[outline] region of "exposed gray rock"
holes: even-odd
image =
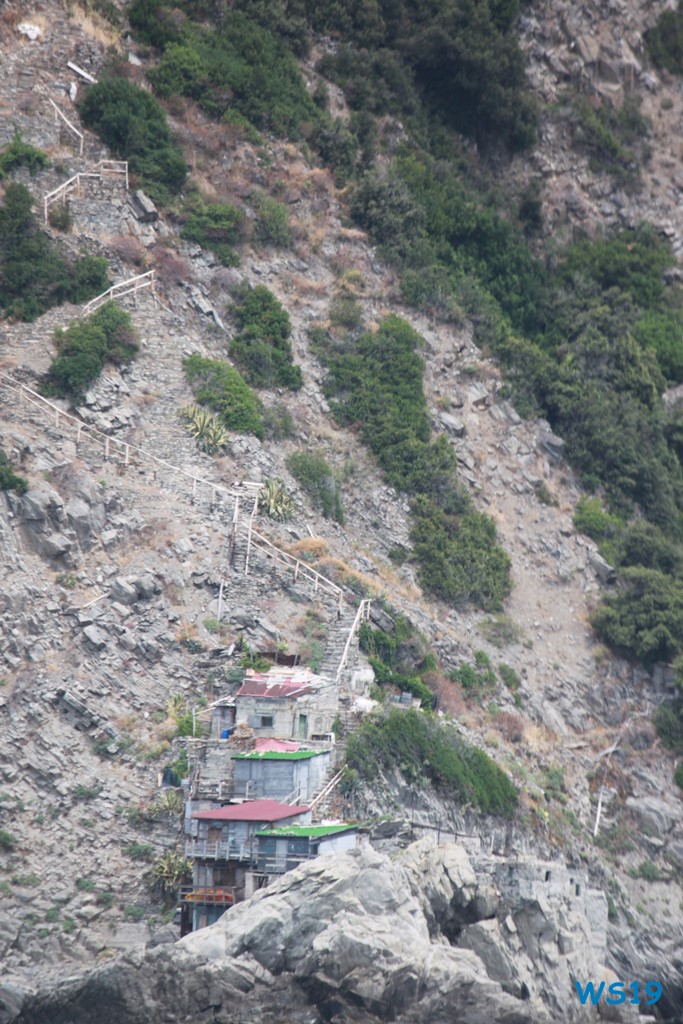
[[[15,1024],[46,1024],[68,1019],[71,1024],[133,1024],[223,1016],[248,1021],[347,1021],[361,1024],[390,1019],[403,1024],[482,1024],[545,1024],[551,1020],[592,1021],[593,1008],[586,1010],[573,997],[573,977],[593,977],[592,951],[585,941],[585,920],[530,901],[511,908],[515,919],[502,930],[496,918],[481,921],[481,909],[494,913],[498,899],[489,899],[463,849],[452,843],[437,846],[428,838],[410,846],[394,860],[367,845],[349,854],[309,862],[230,910],[214,925],[187,936],[175,946],[130,953],[78,980],[67,980],[52,991],[28,998]],[[564,953],[557,946],[561,918]]]

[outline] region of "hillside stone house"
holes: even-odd
[[[238,727],[241,722],[249,726],[257,737],[271,737],[304,741],[309,740],[331,738],[337,713],[338,697],[336,685],[328,679],[318,676],[308,669],[275,667],[264,673],[248,670],[246,677],[235,698],[235,722]]]
[[[193,812],[190,821],[190,835],[185,842],[185,856],[193,860],[193,884],[181,891],[181,935],[213,923],[233,904],[245,898],[245,884],[247,871],[255,864],[257,849],[255,833],[266,828],[280,828],[292,823],[310,825],[312,811],[306,806],[284,804],[273,800],[257,800]]]
[[[329,750],[298,750],[284,751],[256,750],[251,752],[233,755],[233,794],[235,798],[259,799],[266,798],[288,802],[306,802],[312,800],[324,783],[329,769],[331,754]]]
[[[284,873],[313,858],[335,855],[355,848],[358,840],[356,825],[344,823],[312,825],[289,824],[282,827],[262,829],[255,833],[256,845],[256,863],[254,868],[246,874],[245,884],[247,897],[257,889],[264,887]]]

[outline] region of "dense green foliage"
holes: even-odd
[[[260,403],[239,373],[226,362],[206,358],[196,354],[185,359],[183,365],[186,377],[198,402],[207,406],[215,412],[227,429],[240,433],[250,433],[260,438],[264,436]]]
[[[507,775],[482,751],[465,743],[451,726],[423,712],[395,709],[386,714],[374,715],[364,720],[360,728],[349,737],[347,748],[347,764],[366,781],[373,781],[381,769],[398,769],[413,785],[430,782],[448,796],[464,804],[471,804],[486,813],[511,816],[516,808],[517,792]]]
[[[395,615],[394,620],[394,627],[390,634],[365,622],[360,626],[359,641],[360,649],[366,654],[375,674],[375,683],[381,687],[393,687],[402,692],[407,692],[420,699],[423,708],[430,710],[435,707],[436,697],[425,678],[433,670],[433,659],[430,655],[422,656],[422,647],[415,645],[415,631],[408,619],[402,615]]]
[[[587,101],[576,103],[573,125],[574,143],[588,154],[591,169],[597,172],[605,171],[610,174],[616,186],[632,191],[640,186],[640,163],[650,155],[644,140],[650,125],[640,111],[639,101],[629,95],[620,107],[608,104],[596,109]]]
[[[279,386],[298,391],[303,382],[301,370],[292,360],[292,349],[289,340],[291,333],[291,321],[286,311],[277,298],[263,285],[241,292],[231,311],[239,329],[229,348],[230,355],[243,370],[249,383],[257,387],[270,387]]]
[[[159,21],[168,15],[169,7],[157,3],[155,11],[146,0],[135,0],[130,12],[131,22],[141,24],[143,5],[151,12],[143,32],[157,37],[154,41],[164,52],[158,67],[151,76],[155,88],[161,97],[180,95],[195,99],[208,114],[221,118],[232,106],[258,128],[298,137],[303,123],[317,119],[317,110],[307,91],[296,60],[288,46],[265,24],[259,24],[248,11],[225,7],[218,14],[217,23],[212,27],[187,20],[173,38],[159,39]],[[188,13],[193,14],[192,4]]]
[[[670,703],[661,705],[654,714],[654,721],[657,732],[664,745],[670,750],[676,753],[683,753],[683,699],[680,698]]]
[[[675,10],[663,10],[654,27],[647,32],[645,36],[647,50],[653,62],[656,66],[664,68],[674,74],[683,74],[683,7],[680,2]]]
[[[598,633],[616,651],[650,666],[659,661],[670,661],[683,650],[683,579],[671,577],[660,571],[639,566],[624,569],[621,574],[623,584],[618,593],[608,596],[590,620]]]
[[[119,365],[129,362],[135,355],[138,347],[135,339],[130,315],[114,302],[110,301],[85,320],[74,321],[65,329],[56,329],[54,337],[57,355],[53,360],[44,381],[44,390],[50,394],[79,401],[87,389],[99,376],[106,362]]]
[[[0,149],[0,178],[4,178],[14,170],[22,166],[27,166],[32,176],[39,170],[47,166],[49,162],[45,153],[24,142],[16,126],[13,141]]]
[[[15,473],[12,465],[5,451],[0,447],[0,490],[8,491],[12,490],[21,495],[25,493],[28,489],[28,481]]]
[[[313,450],[294,452],[288,456],[286,463],[288,469],[309,495],[315,507],[319,509],[325,518],[331,518],[343,525],[344,515],[340,494],[339,482],[332,468],[328,463],[321,452]]]
[[[32,212],[32,197],[23,185],[11,183],[5,189],[4,202],[0,209],[0,311],[19,320],[33,321],[49,308],[67,301],[81,303],[107,289],[107,262],[101,258],[86,256],[71,262],[62,257],[47,235],[38,227]]]
[[[244,218],[242,211],[229,204],[209,202],[197,194],[187,200],[183,212],[182,236],[212,250],[224,266],[236,266],[239,262],[239,257],[233,247],[240,237]]]
[[[517,0],[502,3],[484,0],[397,0],[390,2],[341,4],[330,0],[323,4],[306,4],[306,14],[315,30],[340,34],[345,43],[336,54],[323,59],[324,73],[343,85],[353,109],[420,120],[420,106],[439,120],[485,143],[494,138],[513,147],[524,147],[533,140],[535,116],[525,89],[523,59],[511,26],[518,7]]]
[[[164,111],[152,95],[124,78],[104,78],[88,89],[80,105],[81,119],[86,126],[95,130],[115,155],[128,161],[131,173],[139,177],[143,187],[153,200],[160,203],[167,203],[172,195],[181,189],[186,180],[187,168],[181,152],[169,129]]]
[[[411,537],[423,587],[448,602],[456,604],[471,601],[484,608],[497,609],[510,589],[508,556],[495,544],[495,527],[491,519],[475,510],[466,492],[456,481],[456,457],[445,436],[432,440],[427,404],[422,387],[424,363],[417,351],[423,340],[407,323],[392,315],[383,322],[376,334],[366,333],[336,349],[330,348],[323,354],[330,368],[325,390],[340,421],[357,429],[393,486],[411,496],[414,521]]]

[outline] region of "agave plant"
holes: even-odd
[[[224,449],[228,443],[228,432],[221,422],[209,412],[193,404],[182,409],[179,415],[194,438],[200,450],[208,454],[214,454],[218,451]]]
[[[281,479],[272,480],[266,480],[260,490],[258,504],[259,511],[275,521],[284,522],[291,518],[296,508],[294,500],[287,492]]]
[[[153,864],[153,872],[155,884],[165,898],[175,898],[183,882],[189,877],[192,870],[192,862],[173,851],[167,851]]]

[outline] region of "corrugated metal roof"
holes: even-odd
[[[295,699],[315,692],[315,688],[309,683],[294,681],[273,681],[254,679],[248,679],[242,684],[235,697],[262,697],[272,699]]]
[[[300,837],[317,838],[334,835],[340,833],[357,829],[355,825],[346,823],[337,825],[301,826],[294,825],[287,827],[276,828],[259,830],[254,833],[258,837],[289,837],[293,838]]]
[[[196,812],[192,814],[192,819],[202,819],[226,821],[273,821],[298,816],[310,811],[311,807],[283,804],[273,800],[257,800],[235,805],[231,805]]]
[[[244,754],[239,754],[233,755],[233,760],[264,760],[287,761],[295,761],[309,759],[325,753],[329,753],[329,751],[299,751],[254,751]]]
[[[258,751],[296,751],[301,749],[301,743],[287,740],[263,737],[256,737],[254,744],[254,749]]]
[[[322,684],[323,680],[309,669],[305,668],[299,668],[274,667],[265,673],[256,672],[252,668],[247,670],[246,677],[236,695],[238,697],[243,696],[266,697],[273,699],[292,699],[312,693]]]

